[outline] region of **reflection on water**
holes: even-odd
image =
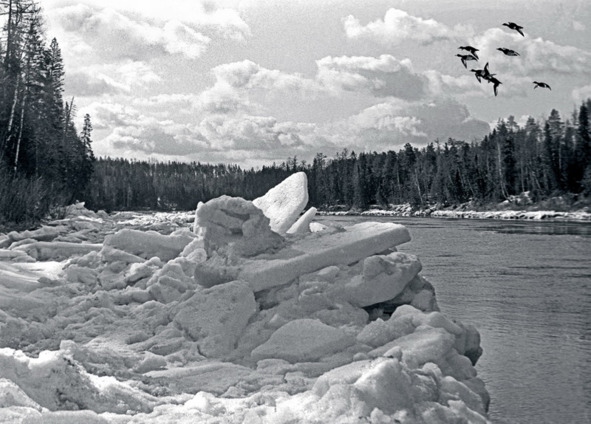
[[[325,221],[353,222],[364,220],[394,221],[408,226],[413,240],[398,249],[419,255],[423,268],[422,274],[435,285],[440,308],[450,316],[475,325],[481,333],[484,353],[477,365],[478,374],[486,383],[492,398],[490,418],[496,424],[574,424],[591,422],[591,224],[539,222],[444,220],[420,218],[384,218],[326,217]]]
[[[533,235],[537,234],[542,235],[571,235],[585,237],[591,237],[591,223],[538,222],[503,222],[500,226],[500,228],[493,228],[497,226],[495,225],[491,227],[486,225],[478,229],[485,231],[493,231],[501,233],[516,234],[528,234]],[[497,220],[494,224],[498,224]]]

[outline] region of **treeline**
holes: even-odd
[[[445,205],[459,204],[470,200],[484,204],[501,201],[513,195],[528,191],[534,201],[567,193],[591,195],[591,142],[589,122],[591,103],[588,99],[564,122],[557,110],[552,110],[549,117],[541,122],[529,118],[524,126],[517,125],[513,117],[499,121],[497,127],[481,141],[472,143],[450,139],[444,143],[434,142],[420,149],[407,144],[399,151],[354,153],[344,150],[331,159],[320,153],[309,163],[292,158],[279,165],[266,166],[258,170],[244,170],[234,165],[171,162],[167,163],[132,161],[121,159],[100,159],[96,162],[94,176],[83,199],[89,208],[111,210],[140,209],[193,209],[199,201],[206,201],[224,194],[252,199],[259,196],[294,172],[303,171],[308,175],[310,205],[326,209],[336,206],[363,209],[375,204],[385,207],[392,204],[410,203],[419,208],[437,203]]]
[[[64,102],[63,95],[64,67],[61,50],[55,38],[48,44],[44,37],[41,9],[34,0],[0,0],[0,12],[5,23],[0,36],[0,183],[2,187],[0,201],[0,221],[34,221],[46,215],[51,208],[69,203],[85,194],[86,186],[92,175],[94,158],[91,147],[92,126],[89,115],[85,116],[83,131],[79,135],[73,122],[75,112],[74,99]]]
[[[99,158],[95,163],[93,177],[83,198],[87,207],[95,210],[102,209],[107,211],[120,210],[187,210],[194,209],[199,201],[206,201],[222,195],[237,196],[253,199],[263,194],[270,188],[289,176],[294,170],[284,167],[271,166],[256,170],[244,170],[236,165],[171,162],[165,163],[150,161],[132,161],[125,159]]]
[[[499,121],[497,127],[481,141],[471,143],[450,139],[443,144],[436,142],[419,149],[407,144],[398,152],[348,154],[345,150],[332,160],[319,153],[308,168],[310,203],[315,206],[326,207],[341,205],[363,209],[372,204],[383,205],[409,203],[418,208],[434,204],[452,205],[470,201],[485,204],[500,201],[527,190],[534,201],[567,193],[591,195],[591,135],[589,123],[591,100],[587,100],[568,120],[563,121],[558,111],[552,110],[549,117],[541,123],[530,117],[524,126],[519,126],[512,117]]]

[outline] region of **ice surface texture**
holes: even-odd
[[[433,286],[420,275],[421,265],[416,256],[395,251],[394,247],[411,239],[407,229],[397,224],[370,222],[346,227],[313,225],[314,210],[298,218],[306,204],[305,175],[296,173],[277,190],[272,189],[258,203],[224,196],[198,206],[194,227],[191,214],[94,214],[79,205],[71,209],[68,217],[33,231],[0,235],[0,422],[119,423],[439,423],[455,422],[485,423],[489,397],[473,366],[482,352],[477,329],[449,319],[438,310]],[[291,202],[284,193],[300,200]]]

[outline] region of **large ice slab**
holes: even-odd
[[[20,245],[14,248],[14,250],[25,252],[30,257],[39,261],[60,261],[75,256],[81,256],[93,251],[98,251],[103,247],[102,244],[90,243],[75,243],[55,241],[48,242],[42,241],[36,241],[26,244]]]
[[[273,232],[269,226],[269,218],[265,216],[261,210],[248,201],[238,197],[222,196],[204,204],[200,203],[196,212],[197,225],[204,238],[204,245],[208,258],[216,252],[226,257],[249,257],[275,249],[282,244],[283,238],[279,235]]]
[[[264,212],[264,213],[270,220],[271,229],[280,234],[285,234],[287,231],[296,221],[308,202],[307,177],[304,172],[299,172],[292,175],[279,184],[268,191],[265,195],[253,200],[253,204]]]
[[[239,281],[234,281],[195,293],[192,297],[178,305],[179,311],[173,320],[193,339],[197,341],[201,353],[208,357],[216,357],[230,352],[247,324],[250,317],[258,310],[253,293],[247,283]]]
[[[255,292],[285,284],[302,275],[316,271],[331,265],[345,265],[354,263],[369,256],[384,252],[388,249],[411,240],[408,230],[402,225],[391,223],[365,222],[346,227],[343,231],[330,234],[314,233],[307,237],[293,243],[288,249],[284,249],[276,254],[267,256],[258,260],[254,259],[245,263],[238,275],[240,279],[249,282]]]
[[[310,319],[300,319],[288,322],[273,333],[269,340],[252,351],[252,357],[257,360],[270,358],[281,359],[293,362],[315,361],[343,350],[354,343],[355,339],[344,331],[324,324],[320,320]]]
[[[104,244],[112,247],[146,259],[157,257],[164,261],[170,260],[178,256],[183,250],[193,239],[188,232],[184,234],[167,235],[163,235],[153,231],[142,231],[130,229],[123,229],[112,235],[106,237]]]
[[[400,252],[394,252],[388,255],[375,255],[364,259],[362,275],[356,276],[342,287],[335,287],[333,295],[346,298],[352,305],[364,307],[387,301],[394,298],[402,292],[410,282],[421,270],[421,265],[416,256]]]

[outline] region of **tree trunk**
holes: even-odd
[[[22,97],[21,106],[20,121],[19,132],[16,147],[16,152],[14,162],[14,173],[16,174],[18,166],[18,162],[23,129],[24,125],[24,118],[26,102],[26,90]]]

